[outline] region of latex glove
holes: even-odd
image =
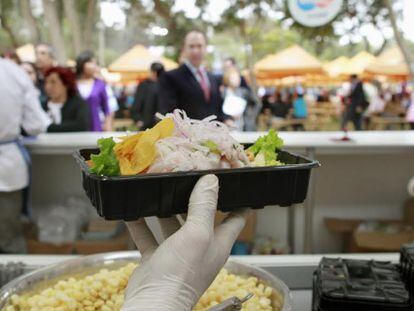
[[[218,178],[213,175],[208,175],[201,178],[197,183],[190,197],[187,220],[181,228],[177,218],[159,219],[163,235],[168,238],[159,246],[150,230],[143,219],[127,223],[131,235],[138,249],[142,255],[142,261],[140,265],[134,272],[129,281],[125,294],[125,302],[122,310],[153,310],[162,311],[166,310],[177,311],[191,310],[204,292],[212,282],[229,257],[230,251],[235,241],[245,224],[247,214],[247,210],[232,213],[218,226],[214,229],[214,218],[217,206],[218,190]]]

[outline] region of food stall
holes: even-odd
[[[301,47],[297,45],[294,45],[277,53],[267,55],[255,63],[254,68],[256,79],[259,84],[267,84],[266,82],[274,81],[281,78],[298,76],[313,75],[320,75],[325,73],[322,63],[316,58]]]
[[[109,72],[119,74],[120,78],[118,82],[123,84],[134,83],[146,79],[148,76],[150,67],[153,62],[160,62],[164,65],[166,70],[170,70],[174,69],[178,67],[177,63],[167,58],[158,56],[151,53],[149,49],[142,45],[136,45],[133,47],[111,63],[108,67]]]
[[[400,81],[404,81],[408,79],[409,74],[409,70],[402,53],[400,49],[396,45],[382,52],[375,61],[365,68],[365,72],[367,75],[378,76],[383,76],[387,77],[391,80]]]

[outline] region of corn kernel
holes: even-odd
[[[13,295],[10,300],[10,305],[6,306],[5,311],[75,311],[79,310],[92,311],[96,310],[107,311],[119,311],[124,301],[124,292],[129,278],[138,265],[131,263],[119,269],[115,270],[102,269],[97,273],[80,278],[72,277],[57,281],[53,286],[32,295]],[[254,293],[253,297],[243,304],[242,311],[280,311],[283,304],[283,297],[279,292],[264,284],[256,277],[245,278],[229,273],[226,269],[222,269],[207,291],[202,296],[192,311],[200,311],[208,309],[220,303],[224,300],[234,296],[241,298],[245,297],[248,293]]]

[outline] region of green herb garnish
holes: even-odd
[[[98,145],[100,149],[100,153],[96,155],[91,155],[91,160],[94,165],[90,168],[90,172],[98,175],[111,176],[115,176],[120,175],[120,169],[118,160],[113,150],[113,149],[116,144],[112,137],[108,138],[102,138],[98,140]]]
[[[203,141],[202,145],[208,148],[209,148],[210,152],[218,154],[221,154],[220,150],[218,149],[218,145],[214,142],[212,140],[208,140],[204,142]]]
[[[281,165],[282,163],[277,160],[277,150],[283,146],[283,141],[272,128],[268,133],[268,134],[259,138],[256,143],[247,149],[254,154],[255,158],[253,162],[253,166],[266,166]]]

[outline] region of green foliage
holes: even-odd
[[[124,11],[127,18],[126,29],[105,28],[106,50],[105,55],[106,65],[136,43],[168,46],[166,55],[177,60],[185,33],[194,28],[209,30],[211,44],[215,46],[216,56],[208,56],[212,59],[217,56],[233,56],[246,67],[248,63],[253,63],[267,54],[276,52],[293,44],[299,44],[307,50],[323,60],[329,60],[341,55],[352,56],[359,51],[364,49],[374,53],[379,53],[383,47],[375,50],[369,45],[366,34],[361,43],[356,38],[361,36],[361,28],[367,25],[372,25],[381,31],[390,25],[388,11],[385,7],[383,0],[344,0],[344,8],[332,23],[318,28],[306,28],[294,22],[287,9],[285,0],[226,0],[229,4],[222,14],[220,20],[216,24],[206,19],[205,12],[210,0],[195,0],[195,4],[200,10],[200,14],[195,18],[190,18],[182,11],[177,12],[173,11],[175,0],[105,0],[118,4]],[[33,41],[22,17],[19,0],[0,0],[0,15],[10,29],[0,28],[1,48],[10,48],[14,43],[23,44]],[[96,26],[99,16],[98,7],[100,0],[74,0],[82,29],[86,47],[96,50],[98,44]],[[72,41],[72,30],[63,10],[63,0],[56,0],[57,12],[62,24],[62,34],[66,43],[67,55],[71,58],[76,57]],[[49,31],[39,6],[42,1],[31,1],[34,15],[42,40],[50,42]],[[169,29],[167,36],[153,36],[149,30],[155,25]],[[350,37],[350,43],[340,46],[338,42],[342,36]],[[335,28],[336,24],[341,25],[342,32]],[[248,46],[252,47],[250,52],[246,52]],[[402,13],[399,9],[397,17]]]

